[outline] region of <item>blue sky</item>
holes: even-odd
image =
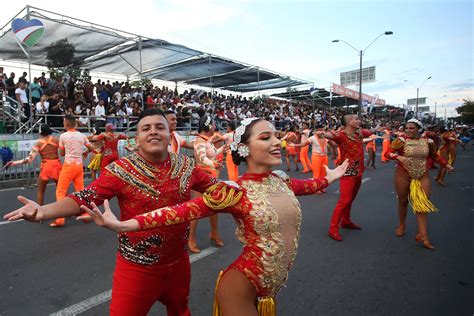
[[[416,89],[403,80],[411,80],[417,87],[429,76],[433,77],[420,90],[420,97],[429,97],[428,105],[445,95],[438,103],[438,115],[445,112],[440,105],[448,106],[448,116],[464,97],[474,98],[473,43],[473,1],[282,1],[180,1],[140,1],[141,11],[116,3],[115,7],[109,3],[85,0],[75,3],[59,1],[33,0],[29,4],[97,23],[177,43],[314,82],[316,87],[329,87],[330,82],[339,82],[339,73],[359,68],[358,53],[342,43],[332,43],[332,39],[343,39],[359,49],[363,49],[382,32],[390,30],[394,35],[382,37],[364,52],[364,67],[377,66],[376,82],[363,84],[363,92],[371,94],[377,93],[390,104],[406,104],[406,99],[416,97]],[[0,22],[5,23],[25,5],[27,1],[18,1],[2,10]]]

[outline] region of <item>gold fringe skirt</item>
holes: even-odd
[[[257,306],[258,316],[276,316],[276,308],[275,301],[273,297],[257,297]],[[217,288],[220,280],[223,274],[223,271],[220,271],[218,278],[216,282],[213,309],[213,316],[223,316],[222,310],[219,308],[217,300]]]
[[[102,154],[98,153],[99,154],[95,154],[94,158],[91,161],[88,166],[89,169],[94,170],[100,170],[102,158],[103,156]]]
[[[410,183],[409,201],[412,207],[414,213],[425,213],[434,212],[438,210],[431,202],[428,198],[425,192],[419,179],[412,179]]]

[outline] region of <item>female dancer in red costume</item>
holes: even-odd
[[[41,137],[33,147],[27,158],[20,160],[8,162],[5,166],[5,168],[22,164],[32,163],[38,154],[41,156],[41,170],[38,177],[38,181],[37,200],[39,205],[44,205],[44,195],[47,183],[52,180],[57,184],[62,166],[58,155],[59,141],[55,136],[51,136],[52,132],[48,124],[41,124],[39,132]]]
[[[199,121],[198,132],[199,133],[194,142],[194,155],[196,162],[196,168],[200,169],[216,179],[217,175],[217,170],[222,166],[217,160],[217,156],[226,151],[226,146],[216,149],[213,143],[213,137],[215,133],[215,125],[210,116],[205,116]],[[209,236],[211,242],[220,247],[225,246],[219,235],[218,228],[218,220],[217,213],[209,217],[211,228],[211,232]],[[199,253],[200,251],[196,243],[196,238],[197,220],[191,221],[188,245],[189,250],[194,253]],[[200,195],[193,194],[193,198]]]
[[[87,167],[91,172],[91,180],[93,181],[97,178],[101,168],[102,158],[102,152],[104,144],[104,141],[96,141],[92,140],[97,136],[97,131],[94,127],[93,131],[93,135],[87,136],[88,139],[91,143],[94,149],[94,150],[91,154],[91,156],[89,164]]]
[[[332,171],[326,167],[327,173],[325,178],[300,180],[290,178],[282,171],[271,171],[272,166],[279,166],[281,162],[281,142],[275,135],[276,131],[270,122],[260,119],[245,119],[236,130],[231,148],[234,161],[237,165],[245,161],[248,166],[247,173],[241,176],[237,182],[221,182],[208,189],[202,197],[183,204],[162,208],[120,223],[107,206],[103,215],[96,206],[91,210],[86,208],[97,224],[119,232],[144,230],[163,225],[174,225],[220,212],[231,213],[237,223],[237,236],[244,245],[242,253],[219,277],[216,289],[216,299],[214,307],[214,315],[275,315],[274,297],[286,282],[289,270],[296,256],[301,222],[301,209],[295,195],[313,194],[342,176],[348,165],[348,160]]]
[[[102,153],[101,168],[102,172],[106,166],[112,162],[113,162],[119,158],[118,151],[118,140],[124,139],[129,140],[129,138],[123,134],[114,134],[114,124],[108,123],[105,127],[105,132],[99,135],[92,138],[93,141],[103,141],[104,145]]]
[[[386,155],[386,158],[398,160],[394,181],[398,199],[398,211],[400,224],[396,231],[396,236],[404,236],[406,228],[407,205],[410,201],[417,220],[418,226],[418,233],[416,236],[416,243],[422,242],[424,247],[430,249],[435,249],[428,239],[427,232],[427,214],[437,210],[429,200],[431,185],[427,165],[427,158],[431,157],[442,166],[448,169],[453,169],[443,158],[436,154],[436,149],[434,143],[431,139],[421,137],[423,130],[421,122],[415,119],[410,119],[406,125],[405,132],[405,136],[396,138],[391,144],[389,151]]]
[[[454,131],[446,131],[445,129],[441,129],[441,135],[442,145],[440,149],[440,154],[445,160],[449,162],[452,167],[456,159],[456,149],[458,141],[459,141]],[[446,174],[448,170],[445,168],[441,167],[435,180],[442,186],[446,186],[446,183],[444,181]]]

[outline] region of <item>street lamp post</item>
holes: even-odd
[[[415,118],[418,118],[418,114],[419,96],[419,90],[426,82],[428,80],[432,78],[430,75],[429,77],[424,80],[422,84],[418,87],[415,86],[412,82],[408,80],[405,80],[403,81],[408,82],[413,85],[412,86],[416,88],[417,92],[416,100],[415,111]]]
[[[362,101],[363,103],[362,96],[362,61],[363,53],[376,41],[382,36],[385,35],[391,35],[394,33],[391,31],[384,31],[386,32],[382,33],[375,38],[364,50],[359,50],[344,40],[337,39],[332,41],[333,43],[342,42],[358,52],[360,58],[359,73],[359,101],[358,112],[358,116],[361,117],[362,111]]]
[[[438,101],[439,101],[443,98],[447,97],[447,95],[443,95],[442,97],[435,99],[435,112],[434,110],[435,114],[435,118],[437,118],[437,105]]]

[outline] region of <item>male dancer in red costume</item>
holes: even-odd
[[[80,206],[84,205],[90,208],[102,204],[104,200],[117,196],[121,212],[120,217],[123,221],[157,208],[187,202],[190,198],[190,189],[202,192],[218,181],[193,166],[195,161],[183,155],[168,153],[168,144],[170,140],[169,127],[163,112],[157,109],[150,109],[143,112],[139,118],[136,138],[138,153],[118,160],[110,164],[96,181],[83,190],[75,193],[60,201],[40,207],[37,203],[20,196],[18,198],[25,206],[6,215],[4,219],[15,220],[22,218],[31,221],[38,221],[49,218],[75,216],[81,213]],[[112,299],[110,310],[110,315],[146,315],[155,302],[159,301],[165,305],[169,315],[190,315],[188,303],[190,276],[190,266],[188,254],[186,249],[188,224],[165,228],[160,228],[144,232],[118,234],[119,244],[115,270],[113,278]]]
[[[337,133],[319,132],[317,134],[332,140],[336,142],[340,150],[341,156],[340,161],[349,160],[349,166],[344,175],[340,180],[340,197],[333,212],[328,234],[334,240],[339,241],[343,240],[339,233],[339,225],[343,228],[360,230],[362,228],[351,221],[350,215],[352,203],[356,197],[361,185],[363,170],[364,172],[364,162],[363,139],[369,137],[373,133],[367,130],[360,129],[361,121],[356,114],[345,114],[342,119],[343,130]]]

